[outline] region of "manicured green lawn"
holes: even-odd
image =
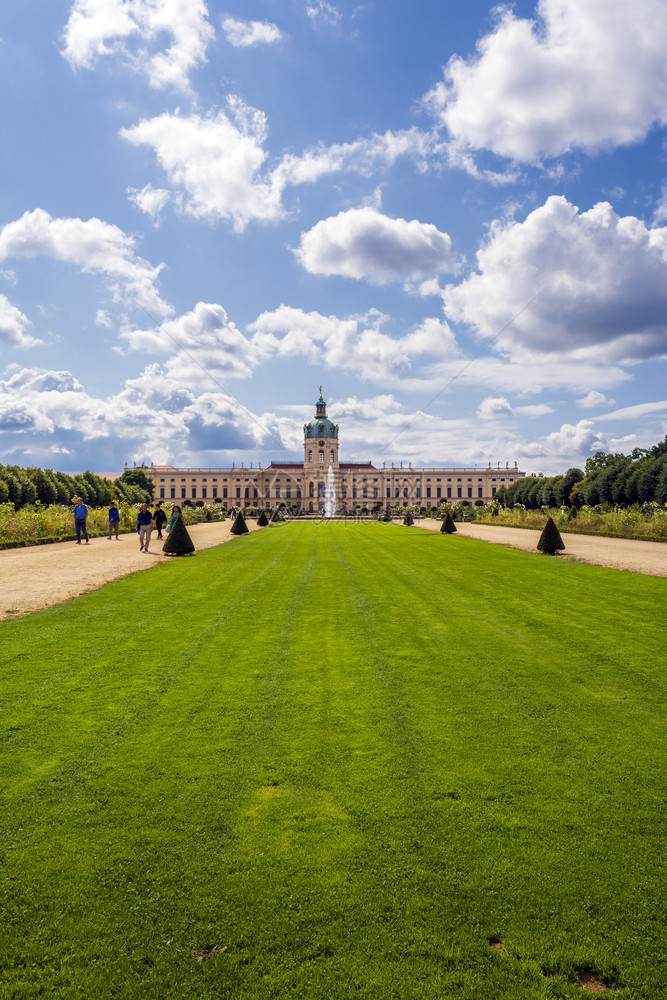
[[[584,997],[575,976],[587,970],[626,1000],[664,996],[666,891],[665,616],[667,580],[619,573],[392,524],[278,524],[224,546],[121,580],[69,604],[0,626],[0,998],[244,998],[497,999]]]

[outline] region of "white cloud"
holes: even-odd
[[[495,420],[513,416],[513,411],[510,403],[508,399],[504,397],[486,397],[481,403],[477,411],[478,418],[482,420]]]
[[[277,26],[268,22],[238,20],[232,17],[226,17],[222,23],[223,31],[228,42],[235,47],[248,47],[261,44],[271,44],[281,40],[282,34]]]
[[[26,316],[15,306],[8,299],[4,294],[0,293],[0,340],[20,348],[27,348],[36,346],[44,342],[24,332],[30,323]]]
[[[560,429],[547,435],[538,441],[523,446],[523,453],[527,456],[585,456],[597,450],[604,450],[603,440],[594,429],[593,420],[581,420],[575,425],[563,424]]]
[[[248,378],[263,358],[256,344],[247,339],[229,319],[221,305],[198,302],[193,310],[173,320],[164,322],[159,328],[144,330],[125,328],[120,336],[134,350],[171,355],[165,366],[166,375],[175,377],[180,384],[195,388],[208,385],[209,389],[216,383],[227,378]]]
[[[69,372],[11,367],[9,378],[0,382],[0,425],[7,455],[13,447],[24,455],[27,446],[33,456],[43,456],[43,464],[51,464],[47,456],[55,454],[75,454],[80,467],[118,469],[125,460],[140,462],[147,460],[191,464],[194,455],[214,451],[245,449],[251,454],[259,447],[285,449],[282,434],[293,434],[299,423],[278,418],[271,414],[255,415],[233,398],[219,391],[196,393],[183,386],[181,379],[168,374],[157,364],[151,364],[136,377],[128,380],[118,393],[104,398],[91,396]]]
[[[325,0],[317,0],[306,5],[306,12],[308,16],[314,23],[321,22],[332,26],[337,24],[341,19],[342,16],[336,7]]]
[[[184,190],[183,209],[189,215],[202,219],[230,219],[236,231],[242,231],[250,220],[275,221],[282,218],[281,191],[260,173],[267,155],[262,147],[266,135],[266,119],[263,113],[250,108],[238,99],[229,98],[229,115],[221,111],[205,117],[198,115],[185,116],[167,113],[120,131],[121,136],[134,145],[148,145],[152,147],[171,184]]]
[[[564,198],[553,196],[521,222],[494,223],[487,244],[477,253],[477,271],[457,286],[448,284],[443,294],[446,316],[473,326],[481,337],[494,339],[495,347],[516,359],[548,355],[603,361],[646,358],[667,352],[667,228],[649,229],[636,217],[619,217],[607,203],[600,203],[582,214]]]
[[[108,313],[104,310],[100,308],[96,311],[95,318],[95,325],[110,328],[112,327],[112,322],[110,317]]]
[[[205,60],[206,48],[215,34],[207,19],[207,8],[204,0],[75,0],[63,36],[65,44],[62,54],[74,69],[92,68],[101,57],[116,56],[135,70],[147,75],[150,85],[155,88],[173,87],[186,91],[190,90],[189,73]],[[169,48],[161,48],[162,36],[166,34],[172,38]]]
[[[263,361],[271,357],[300,356],[313,363],[323,363],[328,367],[356,373],[362,378],[385,383],[395,383],[426,355],[429,363],[458,355],[458,348],[450,328],[439,319],[429,318],[402,337],[393,337],[381,330],[388,317],[374,309],[366,314],[345,317],[327,316],[282,305],[277,310],[263,313],[247,329],[253,333],[252,343]]]
[[[287,186],[316,182],[324,175],[348,171],[370,176],[378,169],[390,166],[402,157],[412,158],[421,167],[433,153],[433,138],[417,129],[379,134],[350,143],[308,149],[301,155],[287,154],[272,168],[264,146],[267,136],[267,120],[264,113],[231,96],[226,111],[214,111],[205,116],[166,113],[120,130],[120,135],[135,146],[146,145],[152,148],[175,193],[172,200],[188,215],[209,221],[227,218],[240,233],[250,221],[277,222],[287,215],[281,200]],[[167,192],[147,185],[142,189],[130,188],[130,198],[142,211],[157,212],[167,203]]]
[[[667,123],[667,7],[662,0],[572,0],[539,0],[535,21],[517,17],[509,6],[499,6],[497,27],[479,41],[476,55],[468,60],[453,56],[446,67],[444,79],[425,98],[462,151],[486,149],[515,161],[533,162],[578,148],[588,151],[640,141],[654,124]]]
[[[158,219],[161,212],[171,198],[170,192],[161,188],[154,188],[151,184],[146,184],[143,189],[128,188],[127,192],[129,200],[142,212],[155,221]]]
[[[584,409],[593,409],[601,406],[613,404],[613,400],[609,400],[604,394],[596,390],[590,390],[586,395],[576,400],[577,404]]]
[[[658,414],[667,412],[667,399],[662,401],[648,402],[622,408],[612,412],[598,416],[596,419],[600,421],[625,420],[636,420],[654,414]]]
[[[0,261],[15,257],[29,258],[41,255],[77,266],[83,273],[98,273],[104,276],[117,301],[133,298],[143,307],[164,317],[172,308],[162,301],[156,289],[156,284],[162,265],[155,267],[134,254],[134,239],[115,226],[96,218],[85,221],[77,218],[53,218],[43,209],[27,212],[19,219],[0,228]]]
[[[302,234],[296,255],[305,269],[314,274],[337,275],[359,279],[365,278],[374,284],[382,285],[392,281],[418,281],[454,269],[450,237],[431,224],[390,218],[370,206],[342,212],[319,222],[309,231]]]

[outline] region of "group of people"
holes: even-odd
[[[136,520],[136,530],[139,536],[140,544],[140,551],[148,552],[153,525],[157,530],[157,539],[163,539],[162,531],[168,519],[159,501],[155,507],[155,512],[151,513],[146,502],[142,504]],[[79,496],[74,509],[75,525],[77,544],[81,544],[82,534],[87,545],[89,538],[86,525],[88,513],[88,507]],[[108,519],[109,525],[108,540],[112,539],[113,534],[118,541],[119,537],[120,511],[116,504],[112,503],[108,512]],[[167,529],[168,534],[177,519],[183,517],[180,506],[174,505]]]

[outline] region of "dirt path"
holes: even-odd
[[[151,569],[170,558],[161,553],[162,543],[156,541],[154,532],[149,554],[140,553],[136,534],[121,535],[119,541],[110,541],[105,537],[92,539],[89,545],[71,542],[0,551],[0,621],[24,615],[62,602],[94,589],[113,579],[141,570]],[[667,544],[566,534],[562,537],[567,550],[557,558],[578,560],[627,571],[667,577]],[[535,552],[540,532],[524,529],[458,523],[457,534]],[[197,524],[188,528],[196,548],[201,550],[236,539],[230,532],[232,521]],[[438,531],[441,522],[421,518],[416,524],[419,528]],[[250,531],[258,530],[255,521],[247,520]]]
[[[0,551],[0,620],[19,616],[57,604],[99,587],[110,580],[141,570],[147,570],[173,558],[162,554],[163,541],[157,541],[154,530],[148,554],[139,550],[138,536],[133,533],[119,536],[119,541],[105,537],[91,539],[90,544],[69,542]],[[230,533],[232,520],[221,522],[203,523],[187,527],[196,549],[200,550],[238,539]],[[249,519],[247,523],[250,531],[258,530],[255,520]]]
[[[585,562],[616,569],[656,576],[667,576],[667,543],[663,543],[563,533],[561,537],[566,549],[558,558]],[[511,547],[536,552],[540,531],[528,529],[465,523],[457,523],[457,534]],[[416,521],[417,527],[440,531],[440,522],[428,519]]]

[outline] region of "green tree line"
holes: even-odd
[[[520,504],[529,509],[563,506],[590,507],[603,504],[627,507],[637,504],[656,502],[662,505],[667,503],[667,435],[664,441],[648,449],[635,448],[629,455],[599,451],[586,460],[585,469],[571,468],[566,473],[553,477],[531,476],[518,480],[506,488],[501,486],[496,495],[496,500],[508,506]]]
[[[74,475],[34,467],[22,468],[12,465],[0,466],[0,503],[13,503],[17,509],[38,502],[46,506],[53,504],[70,505],[75,497],[81,497],[88,506],[101,507],[124,498],[131,504],[151,502],[153,497],[153,483],[142,471],[134,469],[125,471],[122,476],[112,482],[88,471]]]

